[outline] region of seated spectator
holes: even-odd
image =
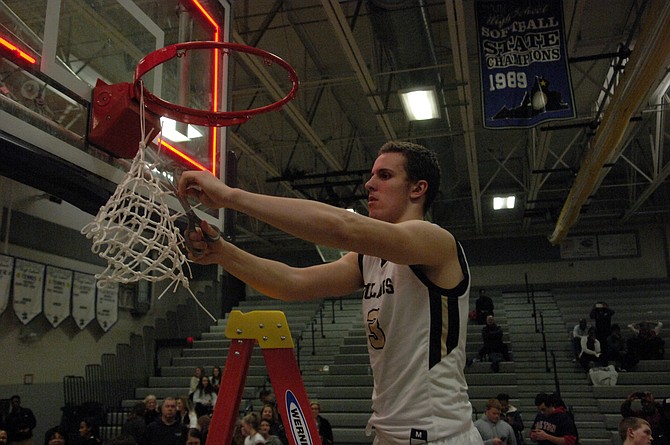
[[[490,399],[486,405],[484,416],[477,420],[474,424],[481,436],[485,445],[517,445],[516,437],[513,428],[505,421],[501,419],[502,404],[496,399]]]
[[[617,370],[626,370],[628,365],[627,360],[626,342],[621,333],[620,325],[613,323],[610,335],[607,338],[606,342],[605,357],[608,362],[614,362]]]
[[[579,361],[583,369],[587,371],[591,368],[593,363],[597,366],[602,366],[604,363],[604,357],[602,354],[600,343],[595,334],[595,328],[589,328],[587,337],[581,339],[581,351],[579,357]]]
[[[265,443],[262,435],[257,431],[260,427],[260,419],[256,413],[249,413],[242,418],[241,425],[242,432],[245,437],[244,441],[244,445],[261,445]]]
[[[0,426],[0,445],[6,445],[8,442],[8,436],[7,431],[3,429]]]
[[[283,425],[279,418],[279,416],[275,404],[271,403],[265,403],[262,408],[260,412],[260,420],[267,420],[270,426],[269,434],[278,437],[281,442],[288,445],[288,439]]]
[[[625,418],[630,417],[638,417],[647,421],[653,430],[661,423],[661,414],[660,407],[656,402],[652,393],[639,391],[630,394],[620,407],[621,416]],[[637,404],[639,400],[639,405]]]
[[[475,305],[476,315],[476,319],[477,323],[481,325],[485,323],[488,316],[494,316],[494,305],[492,299],[486,295],[486,289],[480,289],[478,298]]]
[[[572,336],[573,364],[579,357],[581,350],[581,339],[587,337],[588,333],[589,326],[586,319],[583,318],[573,327]]]
[[[204,445],[204,443],[201,432],[196,428],[190,428],[187,433],[185,443],[185,445]]]
[[[202,437],[202,442],[205,443],[207,442],[207,436],[209,431],[209,427],[211,422],[212,417],[208,415],[204,415],[198,418],[198,429],[200,430]]]
[[[259,431],[265,440],[265,445],[283,445],[279,438],[275,435],[270,434],[270,422],[266,419],[261,419],[260,424]]]
[[[65,430],[62,426],[57,426],[49,429],[45,434],[44,445],[65,445],[67,442],[67,434]]]
[[[97,424],[92,419],[89,418],[81,420],[79,428],[79,435],[78,440],[74,442],[78,445],[100,445],[101,441],[99,437],[99,429]]]
[[[193,394],[193,401],[195,405],[195,410],[198,417],[211,414],[216,403],[217,398],[217,394],[214,390],[209,381],[209,377],[203,376],[200,383]]]
[[[649,424],[645,420],[634,417],[628,417],[621,420],[618,427],[618,433],[623,445],[650,445],[652,441],[652,432]]]
[[[535,404],[538,410],[538,413],[535,419],[529,436],[531,440],[539,445],[552,445],[558,443],[563,443],[566,445],[576,445],[579,441],[579,436],[573,419],[568,413],[562,400],[556,394],[551,394],[539,393],[535,399]]]
[[[660,410],[661,414],[661,418],[659,423],[656,428],[652,431],[655,445],[670,445],[670,396],[662,401]]]
[[[590,313],[590,318],[595,321],[596,338],[598,339],[601,344],[605,344],[607,338],[611,332],[611,319],[615,312],[610,308],[606,302],[601,301],[595,303]]]
[[[140,443],[144,436],[146,425],[144,418],[145,410],[145,406],[144,402],[138,402],[133,407],[127,418],[123,424],[121,430],[121,435],[132,437],[136,443]]]
[[[196,367],[194,371],[194,375],[191,377],[189,387],[189,396],[192,400],[192,395],[195,390],[200,383],[202,378],[205,374],[204,368],[200,367]]]
[[[631,330],[637,334],[636,337],[628,339],[627,346],[628,351],[634,354],[637,360],[661,360],[664,356],[664,341],[659,335],[661,329],[663,325],[660,321],[654,322],[648,321],[628,325]]]
[[[491,366],[492,371],[497,372],[499,371],[499,363],[502,361],[510,361],[508,347],[503,341],[503,332],[501,327],[496,324],[493,316],[489,315],[486,319],[486,325],[482,330],[483,345],[478,354],[479,360],[483,360],[487,354],[492,365]]]
[[[160,413],[158,409],[158,405],[156,396],[152,394],[148,394],[144,399],[145,409],[144,420],[145,418],[145,424],[148,425],[160,417]]]
[[[212,369],[212,375],[210,378],[210,383],[216,392],[218,393],[221,384],[222,374],[221,368],[218,366],[214,366]]]
[[[504,419],[513,428],[518,445],[524,444],[523,432],[524,428],[523,420],[519,411],[517,408],[509,403],[509,395],[505,393],[501,393],[496,396],[496,398],[501,404],[501,412]]]
[[[311,401],[310,406],[312,414],[317,425],[318,432],[321,439],[322,445],[333,445],[334,439],[333,435],[333,431],[330,423],[327,419],[320,415],[320,403],[315,401]]]
[[[171,397],[166,397],[163,402],[160,408],[160,416],[153,422],[147,426],[144,438],[140,445],[183,445],[183,440],[186,435],[188,429],[177,419],[176,400]]]
[[[191,428],[196,428],[198,427],[197,423],[198,417],[193,404],[188,397],[183,396],[177,399],[177,417],[186,427]]]

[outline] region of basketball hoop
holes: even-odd
[[[88,136],[88,141],[118,157],[125,158],[134,158],[139,142],[138,115],[140,111],[137,104],[142,96],[144,100],[144,106],[149,112],[147,116],[149,132],[160,132],[159,116],[168,117],[179,122],[210,127],[219,127],[243,124],[256,115],[278,110],[296,96],[299,85],[299,79],[294,69],[280,57],[267,51],[245,45],[228,42],[204,41],[194,41],[170,45],[150,53],[139,62],[135,70],[133,82],[109,85],[101,81],[96,84],[93,92],[91,126]],[[177,57],[183,57],[188,50],[217,49],[228,55],[236,52],[248,54],[262,58],[267,66],[277,65],[286,71],[292,86],[287,95],[274,103],[253,109],[233,111],[216,111],[191,108],[166,101],[151,93],[142,83],[142,77],[158,65]]]

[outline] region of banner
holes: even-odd
[[[74,273],[72,306],[72,315],[78,327],[82,330],[95,318],[96,278],[92,275],[76,272]]]
[[[14,258],[0,254],[0,316],[5,311],[8,305],[9,301],[11,286],[14,264]]]
[[[118,321],[118,309],[119,287],[118,283],[111,283],[102,288],[98,289],[96,303],[96,319],[101,328],[106,332]]]
[[[73,276],[72,271],[51,266],[47,266],[44,295],[44,314],[51,325],[55,328],[65,319],[70,316],[71,304],[71,296]]]
[[[561,0],[475,0],[475,11],[477,25],[478,47],[480,58],[480,72],[483,121],[484,127],[494,129],[524,127],[531,127],[545,121],[575,118],[575,109],[563,29],[563,5]]]
[[[14,311],[22,324],[26,325],[36,316],[42,312],[43,290],[45,265],[20,259],[16,259],[14,274],[13,297],[13,305]]]

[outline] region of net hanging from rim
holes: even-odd
[[[158,300],[172,287],[174,293],[180,284],[185,288],[200,307],[216,322],[216,319],[197,298],[189,286],[189,278],[192,274],[184,251],[185,241],[174,221],[184,214],[171,212],[166,200],[166,195],[171,195],[173,191],[167,190],[162,180],[154,172],[160,165],[159,161],[149,162],[146,155],[145,119],[143,97],[140,96],[140,119],[142,139],[139,144],[139,148],[127,173],[105,205],[101,207],[94,220],[82,228],[81,233],[92,240],[92,251],[107,261],[107,266],[103,272],[95,275],[98,287],[103,288],[112,283],[121,283],[125,284],[145,280],[153,282],[170,280],[171,284],[159,295]],[[188,271],[188,277],[185,272],[185,266]]]

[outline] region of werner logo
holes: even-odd
[[[307,423],[304,413],[300,407],[296,398],[292,392],[289,389],[286,393],[286,406],[291,429],[296,445],[312,445],[312,442]]]

